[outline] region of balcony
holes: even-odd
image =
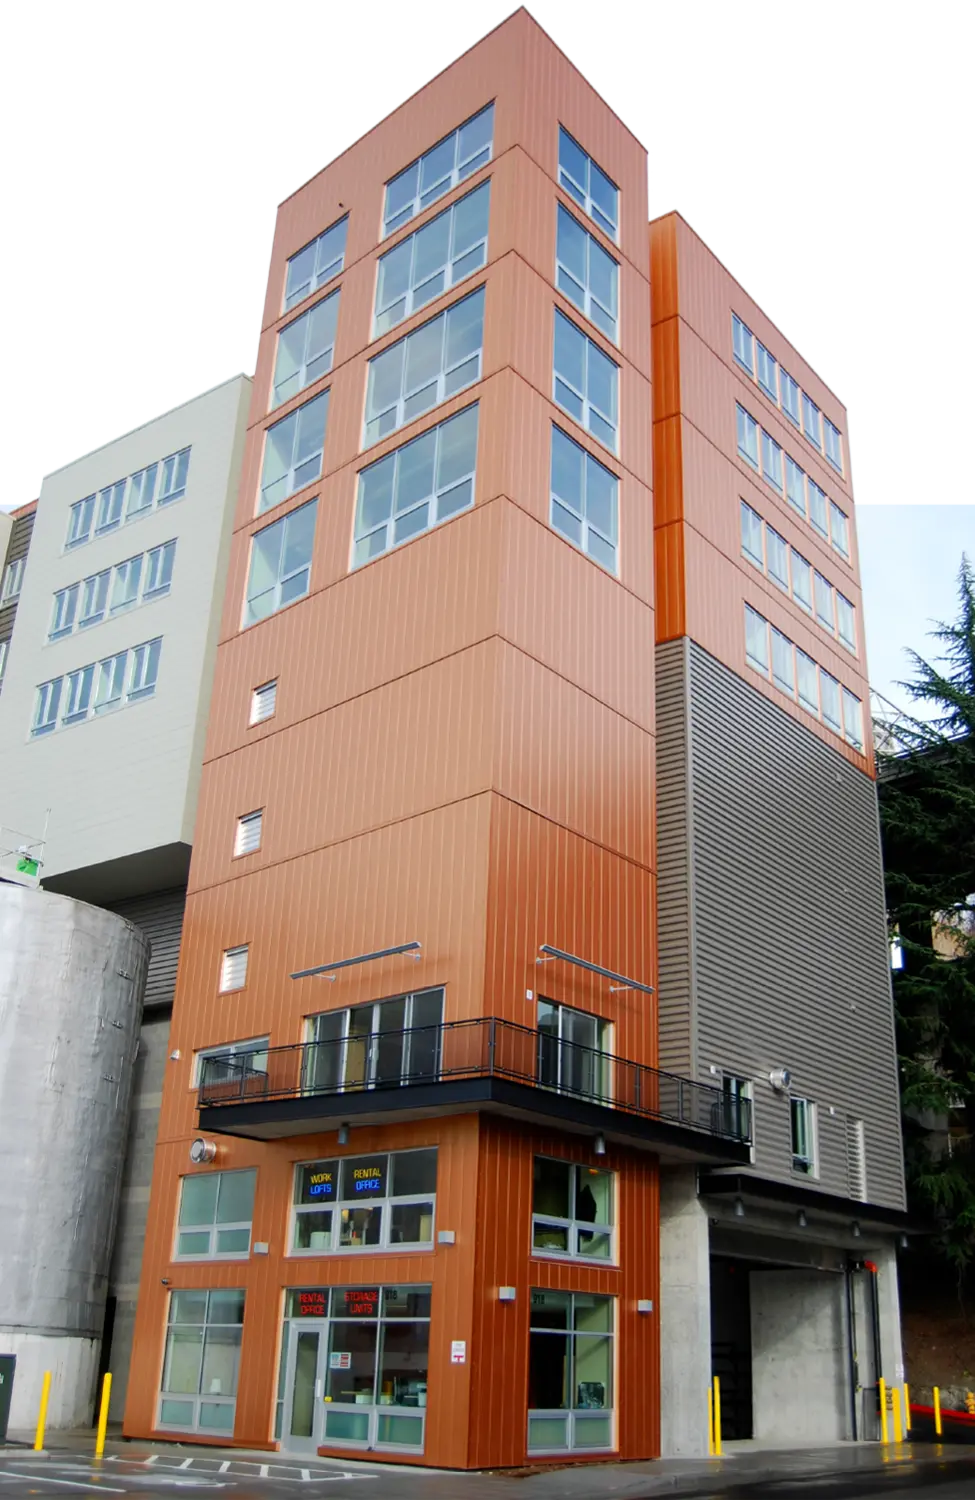
[[[748,1102],[728,1097],[722,1090],[497,1018],[479,1018],[427,1027],[269,1049],[256,1058],[204,1059],[198,1098],[200,1128],[205,1131],[260,1140],[289,1138],[336,1129],[341,1124],[386,1124],[417,1118],[481,1112],[642,1148],[669,1162],[731,1165],[748,1163],[751,1125]]]

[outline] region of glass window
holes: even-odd
[[[380,257],[378,268],[373,336],[381,335],[484,265],[486,260],[490,199],[490,181],[480,186]]]
[[[752,1082],[730,1074],[723,1074],[721,1082],[723,1114],[723,1124],[725,1131],[747,1139],[751,1137],[752,1115]]]
[[[37,689],[34,714],[31,731],[32,737],[38,737],[53,731],[57,724],[62,685],[62,678],[58,677],[42,684]]]
[[[169,592],[171,587],[176,548],[176,539],[152,549],[146,555],[146,566],[143,587],[143,600],[159,597]]]
[[[532,1288],[530,1299],[528,1448],[530,1452],[609,1449],[613,1447],[614,1298],[587,1294]]]
[[[156,502],[158,506],[172,502],[183,497],[185,493],[188,475],[188,468],[191,450],[187,448],[162,460],[159,491]]]
[[[571,1094],[600,1100],[609,1098],[608,1050],[610,1030],[608,1023],[588,1012],[540,999],[538,1003],[538,1074],[541,1085]]]
[[[24,556],[10,562],[4,571],[2,589],[0,593],[0,603],[7,604],[20,596],[26,560]]]
[[[812,614],[812,568],[808,561],[793,548],[791,552],[791,573],[792,595],[795,602],[808,613]]]
[[[809,712],[819,717],[818,671],[816,663],[805,653],[797,647],[796,653],[797,684],[799,701]]]
[[[596,164],[565,129],[560,126],[559,139],[559,183],[563,188],[610,238],[618,240],[618,189],[612,181]]]
[[[825,538],[827,534],[827,507],[825,494],[819,486],[809,476],[808,485],[809,520],[814,529]]]
[[[557,230],[556,285],[608,338],[618,343],[618,264],[574,217],[559,204]]]
[[[259,686],[253,690],[251,697],[250,725],[260,723],[274,715],[276,708],[276,699],[277,681],[276,679]]]
[[[847,741],[858,750],[863,751],[863,720],[861,700],[844,687],[843,692],[843,715],[844,735]]]
[[[618,481],[615,475],[569,438],[558,427],[553,427],[551,473],[551,524],[555,530],[609,571],[615,574],[617,567],[618,514]]]
[[[840,690],[838,681],[820,667],[819,672],[820,702],[823,721],[831,728],[839,734],[842,730],[840,714]]]
[[[159,464],[153,464],[129,477],[126,506],[126,521],[151,509],[154,501],[156,480]]]
[[[807,513],[806,509],[805,476],[804,472],[787,454],[785,459],[786,477],[786,495],[788,500],[805,520]]]
[[[69,548],[86,543],[90,538],[93,524],[96,496],[93,494],[71,505],[69,516],[69,526],[65,546]]]
[[[149,697],[154,693],[157,684],[159,660],[162,641],[160,637],[132,648],[131,654],[131,669],[127,695],[128,701]]]
[[[830,530],[832,547],[844,558],[849,560],[849,540],[848,519],[846,515],[834,502],[830,500]]]
[[[104,617],[106,611],[111,575],[110,569],[84,579],[81,588],[81,599],[79,619],[79,625],[83,627],[100,622]]]
[[[101,490],[99,494],[95,527],[96,533],[103,533],[114,529],[121,525],[123,504],[127,481],[123,479]]]
[[[249,1253],[256,1177],[256,1168],[239,1171],[208,1172],[182,1177],[175,1254],[176,1259],[245,1256]]]
[[[772,675],[776,686],[791,697],[795,697],[795,678],[794,649],[793,642],[775,628],[771,626],[771,649]]]
[[[736,408],[737,418],[737,442],[739,455],[754,468],[758,470],[758,425],[748,412],[737,404]]]
[[[386,184],[382,237],[388,236],[487,163],[491,158],[493,139],[493,103],[435,145]]]
[[[735,359],[750,375],[754,375],[754,341],[752,333],[748,328],[737,316],[733,314],[733,350]]]
[[[348,1089],[427,1082],[439,1077],[443,995],[442,987],[319,1015],[310,1019],[310,1040],[304,1049],[302,1087],[307,1092],[342,1092]]]
[[[750,665],[767,677],[769,673],[769,656],[768,623],[762,616],[746,604],[745,609],[745,633],[746,657]]]
[[[604,1170],[536,1156],[533,1163],[532,1244],[535,1254],[565,1256],[604,1260],[613,1260],[614,1190],[614,1174]]]
[[[363,446],[371,445],[480,379],[483,342],[484,288],[480,288],[369,361]]]
[[[68,724],[81,721],[87,717],[91,708],[95,668],[92,664],[68,674],[65,680],[65,688],[62,706],[62,724]]]
[[[825,453],[827,459],[839,473],[843,473],[842,458],[842,441],[840,431],[824,416],[823,421],[825,437]]]
[[[337,289],[282,329],[278,334],[271,406],[277,407],[328,373],[332,366],[340,295]]]
[[[322,1253],[426,1247],[433,1245],[437,1174],[437,1149],[429,1149],[310,1162],[297,1166],[295,1176],[292,1251]]]
[[[743,500],[740,502],[742,551],[760,570],[764,571],[763,524],[761,517]]]
[[[233,1433],[245,1299],[244,1290],[173,1290],[170,1295],[165,1352],[157,1424],[159,1428],[209,1432],[231,1438]]]
[[[762,429],[762,467],[763,477],[781,494],[783,489],[782,472],[782,451],[780,447],[770,435]]]
[[[312,500],[252,536],[250,568],[242,622],[243,628],[254,624],[308,593],[317,507],[317,500]]]
[[[99,714],[119,707],[122,701],[126,666],[128,653],[123,651],[98,662],[95,697],[93,703],[94,714]]]
[[[784,369],[780,367],[780,382],[781,406],[787,417],[798,427],[800,423],[800,390],[798,385]]]
[[[343,268],[348,222],[347,214],[288,260],[284,304],[284,311],[288,311],[310,294],[340,273]]]
[[[766,526],[766,548],[768,576],[785,591],[789,592],[789,575],[788,548],[784,538],[771,527]]]
[[[810,1101],[792,1096],[790,1102],[791,1120],[792,1162],[794,1170],[805,1175],[815,1175],[815,1147],[814,1108]]]
[[[778,403],[778,395],[777,364],[775,359],[759,341],[757,347],[757,371],[759,384],[765,392],[774,402]]]
[[[0,641],[0,686],[2,684],[5,671],[9,647],[9,641]]]
[[[836,595],[836,609],[839,640],[852,652],[856,652],[855,610],[853,604],[837,590]]]
[[[75,626],[80,594],[80,584],[74,584],[68,588],[55,593],[54,598],[51,625],[49,631],[49,639],[53,640],[71,633]]]
[[[326,390],[267,429],[260,494],[257,509],[257,515],[278,504],[292,494],[320,477],[328,411],[329,391]]]
[[[211,1090],[225,1084],[231,1084],[235,1093],[246,1094],[248,1080],[259,1079],[262,1085],[266,1085],[268,1058],[268,1037],[264,1036],[201,1050],[195,1055],[194,1084]]]
[[[254,852],[260,848],[262,838],[263,810],[258,810],[240,817],[237,821],[234,849],[235,856],[240,856]]]
[[[222,956],[219,988],[222,993],[242,989],[246,982],[249,949],[247,945],[241,945],[224,951]]]
[[[429,1286],[397,1286],[335,1287],[327,1294],[329,1313],[327,1363],[324,1396],[324,1440],[328,1443],[422,1450],[427,1397],[430,1296]]]
[[[429,529],[473,505],[479,407],[475,404],[407,443],[360,472],[354,536],[353,566],[358,566]]]
[[[816,618],[819,624],[832,634],[835,630],[834,618],[833,591],[832,585],[816,570],[814,576],[814,593]]]
[[[135,605],[138,601],[144,555],[140,554],[117,565],[113,571],[109,608],[110,613],[114,613]]]
[[[804,436],[817,448],[821,450],[822,446],[820,423],[820,410],[804,391],[802,397],[803,429]]]
[[[617,451],[619,367],[595,343],[560,312],[555,310],[553,399],[612,452]]]

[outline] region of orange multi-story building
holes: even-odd
[[[711,398],[691,385],[678,299],[681,225],[655,225],[653,320],[646,152],[526,13],[519,11],[282,205],[277,222],[217,663],[149,1217],[125,1432],[327,1454],[360,1451],[454,1468],[513,1465],[556,1453],[637,1458],[661,1451],[661,1174],[686,1183],[701,1169],[751,1168],[749,1096],[674,1037],[692,999],[675,985],[657,1004],[657,641],[714,653],[727,672],[747,676],[737,590],[779,622],[769,585],[742,568],[726,516],[715,543],[690,502],[692,401]],[[698,546],[724,548],[729,572],[699,567]],[[870,763],[839,739],[840,753],[868,785]],[[692,1417],[703,1442],[705,1370]],[[690,1219],[677,1202],[670,1257]],[[670,695],[672,737],[690,710]],[[659,1072],[661,1024],[675,1066]]]

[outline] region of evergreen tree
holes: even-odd
[[[975,572],[965,556],[958,575],[958,617],[954,624],[941,624],[931,633],[942,649],[934,665],[912,652],[913,679],[900,684],[926,713],[895,726],[892,750],[879,757],[879,789],[888,915],[892,939],[899,941],[903,966],[893,974],[909,1199],[913,1212],[938,1224],[937,1248],[963,1276],[975,1257]]]

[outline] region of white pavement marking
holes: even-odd
[[[38,1473],[18,1474],[15,1470],[4,1469],[4,1477],[10,1476],[28,1480],[32,1483],[42,1483],[60,1485],[77,1489],[93,1490],[97,1492],[126,1493],[125,1490],[113,1486],[98,1484],[87,1484],[82,1481],[73,1479],[61,1480],[48,1475]]]

